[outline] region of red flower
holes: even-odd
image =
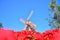
[[[16,40],[15,36],[14,35],[14,31],[10,30],[5,30],[1,29],[0,32],[0,40]]]

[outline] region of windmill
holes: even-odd
[[[26,21],[22,18],[20,18],[20,21],[24,23],[25,25],[26,30],[35,30],[36,25],[30,21],[30,19],[34,12],[34,10],[32,10]]]

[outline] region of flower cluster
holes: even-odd
[[[12,30],[8,30],[0,29],[0,40],[60,40],[59,36],[60,38],[60,30],[54,29],[56,30],[48,30],[42,33],[31,30],[32,31],[24,30],[23,30],[19,32],[15,32]]]

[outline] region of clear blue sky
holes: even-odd
[[[20,21],[19,19],[22,18],[26,20],[28,16],[29,15],[31,10],[34,9],[35,12],[34,13],[30,20],[37,25],[36,30],[36,31],[43,32],[51,28],[48,26],[48,22],[44,19],[47,18],[49,13],[50,13],[48,9],[49,7],[49,2],[52,0],[0,0],[0,22],[2,22],[4,27],[5,28],[6,28],[16,31],[20,31],[24,29],[25,25],[21,22]]]

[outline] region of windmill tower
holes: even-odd
[[[30,21],[30,19],[34,12],[34,10],[32,10],[26,21],[22,18],[20,18],[20,21],[24,23],[25,25],[25,29],[28,30],[35,30],[36,25]]]

